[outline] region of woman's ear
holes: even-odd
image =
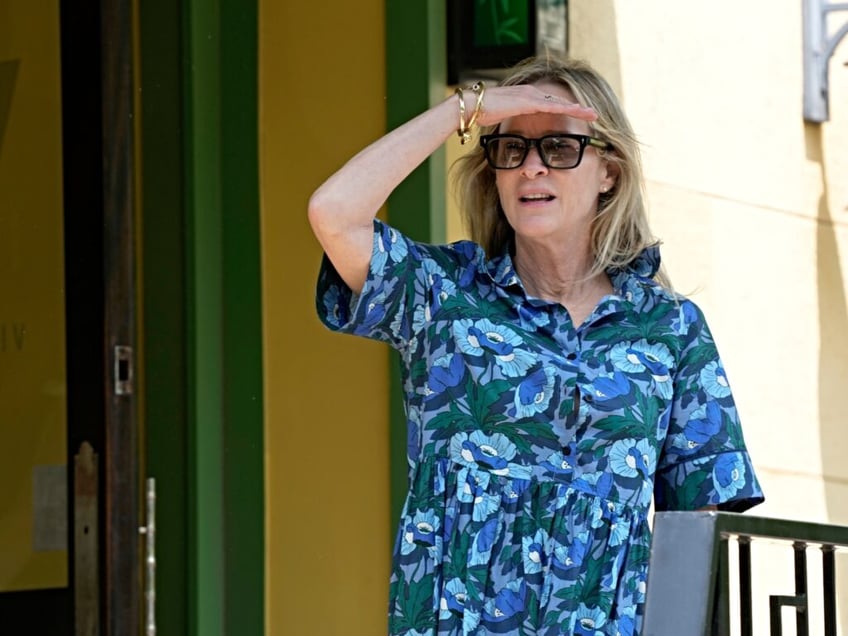
[[[615,162],[604,159],[604,165],[605,173],[601,181],[600,187],[600,191],[603,195],[614,188],[618,180],[620,173],[620,166]]]

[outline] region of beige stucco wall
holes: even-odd
[[[842,406],[848,393],[848,312],[845,281],[848,276],[848,68],[848,40],[838,48],[830,66],[830,122],[823,125],[805,124],[803,117],[802,2],[763,0],[693,3],[670,0],[570,0],[571,54],[591,60],[616,86],[642,143],[654,232],[664,241],[663,258],[677,289],[690,295],[705,311],[725,363],[743,421],[746,438],[768,501],[751,514],[848,525],[848,411]],[[792,594],[791,550],[756,553],[755,609],[762,617],[767,609],[764,594]],[[818,581],[818,560],[811,553],[810,576],[813,599]],[[809,633],[824,633],[816,605]],[[841,562],[838,576],[846,580],[848,566]],[[848,625],[848,608],[841,607],[842,623]]]
[[[383,0],[362,0],[355,2],[312,3],[260,1],[260,115],[266,444],[266,632],[269,636],[374,634],[385,633],[390,549],[388,446],[388,352],[383,345],[329,333],[318,321],[314,307],[314,291],[321,251],[309,228],[305,212],[309,195],[334,169],[384,130]]]

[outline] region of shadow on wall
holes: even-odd
[[[624,104],[623,85],[621,71],[621,61],[618,40],[617,18],[613,0],[593,0],[593,2],[583,2],[569,3],[568,12],[569,31],[568,36],[568,44],[569,54],[573,57],[585,60],[598,70],[606,79]]]
[[[846,438],[845,379],[848,375],[848,305],[845,294],[845,283],[840,262],[840,249],[836,226],[828,202],[828,172],[823,150],[821,126],[807,123],[805,132],[807,159],[818,164],[821,172],[822,192],[818,208],[816,243],[817,279],[820,344],[819,349],[819,421],[825,496],[829,523],[848,525],[848,498],[844,494],[848,488],[848,475],[845,471]],[[848,582],[848,562],[843,558],[837,561],[837,581]],[[848,604],[843,603],[840,609],[840,625],[848,625]]]

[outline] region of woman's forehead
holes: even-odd
[[[523,134],[525,136],[535,137],[547,134],[563,133],[584,134],[591,134],[591,129],[586,121],[560,114],[540,113],[534,113],[510,118],[503,120],[499,127],[499,132]]]

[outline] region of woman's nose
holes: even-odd
[[[530,149],[526,158],[521,167],[521,171],[522,175],[532,178],[547,173],[548,169],[542,160],[540,152],[537,144],[533,144]]]

